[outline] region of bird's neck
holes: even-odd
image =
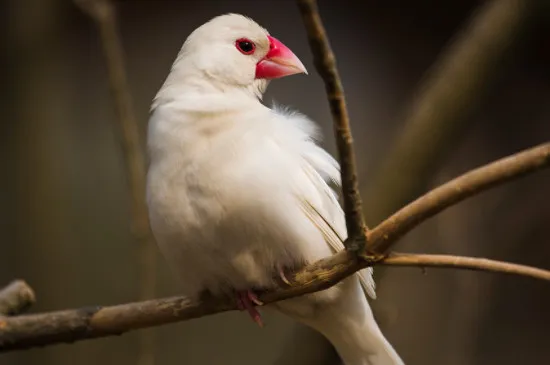
[[[257,79],[248,85],[241,85],[229,84],[212,77],[206,73],[195,73],[185,72],[185,69],[178,67],[169,74],[163,85],[155,97],[153,108],[157,105],[187,97],[190,95],[212,95],[237,98],[249,98],[258,101],[262,100],[263,95],[268,85],[269,81],[264,79]]]

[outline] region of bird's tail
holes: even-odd
[[[331,342],[342,359],[345,365],[404,365],[404,363],[392,346],[385,338],[375,320],[371,309],[356,277],[352,276],[339,284],[337,300],[326,306],[318,306],[314,316],[297,319],[321,333]]]
[[[404,363],[392,346],[383,335],[373,317],[369,306],[365,311],[369,311],[362,318],[343,315],[334,315],[329,318],[325,317],[324,321],[316,329],[324,335],[332,344],[342,359],[345,365],[404,365]]]

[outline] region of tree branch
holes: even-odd
[[[106,63],[111,91],[116,110],[118,127],[121,131],[123,153],[126,161],[127,173],[131,196],[132,232],[139,246],[140,284],[139,298],[143,300],[153,298],[156,290],[156,268],[157,252],[150,227],[145,197],[146,176],[145,171],[145,158],[142,148],[138,121],[135,115],[127,78],[122,43],[119,35],[117,21],[113,3],[109,0],[74,0],[75,4],[91,17],[97,25]],[[139,365],[150,365],[154,363],[154,338],[152,333],[142,333],[141,339]]]
[[[0,315],[15,315],[21,313],[35,303],[36,299],[35,294],[31,287],[23,280],[15,280],[0,290]]]
[[[132,330],[185,320],[236,309],[236,305],[225,298],[212,298],[203,302],[194,302],[184,297],[177,297],[106,307],[96,307],[0,319],[0,352],[119,334]],[[489,188],[550,166],[550,142],[497,161],[467,173],[447,183],[419,198],[368,232],[371,241],[377,249],[386,249],[406,233],[435,214],[456,203]],[[265,304],[325,289],[363,268],[374,265],[452,267],[518,274],[550,281],[550,271],[531,267],[483,259],[438,255],[392,254],[369,254],[358,257],[352,252],[345,250],[305,267],[290,277],[291,286],[262,293],[258,297]]]
[[[399,238],[429,218],[442,211],[450,206],[490,188],[518,178],[543,168],[547,168],[550,164],[550,142],[548,142],[507,157],[468,172],[436,188],[412,202],[385,220],[374,229],[369,232],[369,242],[368,253],[375,255],[386,252]]]
[[[450,255],[418,254],[398,253],[393,252],[378,264],[389,266],[420,267],[452,268],[499,273],[511,274],[529,277],[542,280],[550,281],[550,271],[534,267],[483,258],[466,257]]]
[[[6,318],[0,318],[0,351],[4,351],[28,348],[56,343],[67,343],[80,340],[121,334],[130,330],[168,323],[176,321],[196,318],[206,315],[234,309],[223,304],[214,304],[193,302],[186,298],[179,297],[146,301],[107,307],[93,307],[47,313]]]
[[[196,302],[184,297],[175,297],[106,307],[95,307],[8,318],[0,318],[0,352],[82,340],[121,334],[132,330],[192,319],[236,309],[236,305],[223,298],[212,298],[208,301]],[[395,266],[442,267],[486,271],[521,275],[550,281],[550,271],[521,265],[479,258],[442,255],[405,254],[393,254],[380,260],[375,264]],[[296,276],[296,280],[310,280],[308,293],[322,287],[327,287],[359,269],[365,267],[366,263],[352,262],[353,257],[343,261],[341,268],[331,271],[329,266],[334,257],[350,255],[346,250],[323,263],[317,263],[319,270],[309,269],[311,273],[302,273],[302,278]],[[288,288],[265,294],[259,298],[267,304],[297,295],[301,288]],[[313,271],[318,271],[316,277]],[[350,271],[345,275],[340,274]]]
[[[362,250],[366,243],[366,232],[367,228],[363,216],[361,198],[359,191],[353,143],[348,113],[343,88],[336,64],[336,59],[332,51],[328,38],[318,11],[317,2],[313,0],[298,0],[298,4],[307,33],[309,42],[314,58],[314,62],[317,70],[324,82],[333,119],[334,131],[336,139],[341,169],[341,174],[343,197],[343,201],[348,237],[345,243],[346,248],[356,251]]]

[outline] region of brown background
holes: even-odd
[[[121,150],[100,46],[94,25],[67,0],[11,0],[0,4],[6,30],[3,37],[2,97],[0,146],[3,165],[0,192],[1,213],[0,286],[15,277],[25,278],[36,290],[39,301],[32,311],[43,311],[98,304],[105,305],[131,301],[138,297],[138,255],[129,230],[129,200]],[[384,269],[379,281],[378,300],[373,304],[385,333],[408,364],[437,365],[550,364],[550,287],[545,283],[519,277],[430,269],[425,276],[420,269]],[[348,98],[362,182],[365,187],[402,126],[402,115],[426,72],[451,37],[482,1],[465,0],[441,1],[327,1],[320,1],[321,12],[335,51]],[[126,1],[117,2],[132,94],[141,126],[145,130],[150,102],[163,81],[182,42],[193,29],[214,16],[231,11],[250,15],[286,44],[303,60],[311,76],[298,76],[273,82],[265,99],[293,106],[319,122],[327,135],[325,146],[335,152],[324,88],[313,67],[304,29],[293,0],[231,1]],[[424,190],[481,164],[550,139],[550,34],[546,15],[546,25],[538,19],[518,47],[499,64],[499,74],[458,133],[446,143],[452,151],[440,160]],[[485,256],[550,268],[550,173],[545,171],[496,189],[450,209],[420,227],[399,245],[400,250]],[[335,364],[334,355],[319,336],[279,315],[266,313],[267,328],[261,330],[240,313],[227,313],[155,329],[157,364]],[[0,365],[136,364],[138,353],[138,333],[123,336],[0,355]],[[177,293],[174,282],[159,257],[159,296]]]

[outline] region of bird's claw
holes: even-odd
[[[263,306],[264,304],[252,291],[248,291],[247,293],[248,297],[252,302],[258,306]]]
[[[263,328],[263,322],[260,314],[255,307],[264,305],[264,303],[258,299],[258,298],[250,289],[245,291],[238,291],[236,300],[238,309],[242,311],[243,310],[247,310],[253,321]]]
[[[282,265],[277,265],[278,273],[280,278],[286,285],[290,286],[292,285],[291,283],[286,276],[283,268]]]

